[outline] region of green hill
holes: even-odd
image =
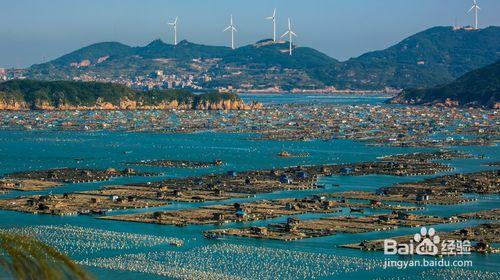
[[[198,103],[203,102],[211,104],[223,101],[231,101],[237,104],[238,108],[243,108],[243,103],[237,95],[228,93],[209,93],[198,95],[186,90],[168,90],[136,91],[122,85],[107,83],[91,82],[57,81],[11,80],[0,84],[0,108],[5,109],[99,109],[147,109],[151,107],[158,109],[180,108],[189,109],[196,109]],[[222,107],[219,109],[232,109]],[[18,103],[18,108],[13,107]]]
[[[277,66],[286,68],[303,69],[332,66],[336,65],[338,61],[322,53],[311,48],[301,47],[295,48],[292,56],[289,55],[289,42],[281,42],[275,43],[271,40],[264,40],[251,45],[248,45],[237,49],[223,57],[224,64],[249,65],[255,64],[264,67],[273,67]]]
[[[435,27],[414,35],[393,46],[381,51],[371,52],[345,62],[342,66],[338,79],[345,87],[366,85],[368,87],[380,87],[387,86],[397,88],[431,86],[449,82],[470,71],[490,64],[500,59],[500,27],[491,27],[480,30],[454,30],[449,27]]]
[[[443,104],[450,106],[476,106],[492,108],[498,108],[500,104],[500,61],[480,69],[469,72],[451,83],[439,86],[429,88],[411,89],[407,89],[389,102],[393,103],[414,104],[428,105]]]
[[[87,59],[91,61],[91,63],[97,63],[98,59],[103,57],[110,56],[114,58],[123,57],[133,54],[133,48],[123,44],[115,42],[102,42],[104,43],[99,43],[88,46],[68,54],[61,57],[46,64],[45,65],[61,66],[64,67],[69,65],[74,62],[80,62]]]
[[[196,44],[184,40],[175,45],[167,44],[160,40],[156,40],[144,47],[138,47],[134,49],[134,54],[146,58],[167,58],[185,60],[190,60],[196,58],[213,58],[225,56],[232,50],[228,47],[211,46]]]

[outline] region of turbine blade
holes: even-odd
[[[177,24],[178,18],[179,17],[176,17],[174,23],[175,24]]]
[[[472,11],[474,8],[474,6],[472,7],[468,10],[468,13]]]
[[[225,32],[231,28],[233,26],[229,26],[222,31]]]
[[[273,12],[273,14],[272,18],[274,19],[276,15],[276,7]]]
[[[236,32],[238,32],[236,28],[233,26],[232,29],[233,30]]]
[[[281,35],[280,39],[281,38],[289,34],[290,31],[286,31],[283,35]]]
[[[290,31],[292,35],[297,37],[298,35],[292,31]]]

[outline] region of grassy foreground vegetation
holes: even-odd
[[[53,279],[64,280],[68,279],[81,280],[88,280],[93,279],[86,271],[66,256],[55,249],[41,242],[34,238],[5,232],[0,232],[0,275],[8,278],[29,280],[34,279]]]

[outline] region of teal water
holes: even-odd
[[[238,95],[246,102],[256,101],[265,104],[271,104],[275,105],[284,104],[341,104],[349,105],[372,104],[379,104],[388,99],[388,95],[380,94],[357,95],[335,94],[291,94],[263,93],[244,93]]]
[[[64,251],[77,261],[92,265],[86,267],[100,279],[165,279],[187,274],[194,278],[209,279],[237,278],[254,279],[353,279],[395,278],[404,279],[449,279],[452,274],[457,279],[494,279],[500,274],[499,255],[473,255],[460,258],[473,261],[473,267],[449,270],[428,268],[386,269],[382,267],[385,256],[380,252],[362,252],[337,247],[342,244],[403,234],[414,234],[418,229],[404,228],[389,231],[360,234],[346,234],[288,242],[235,238],[226,238],[222,240],[207,240],[202,237],[202,230],[237,226],[260,225],[285,220],[286,216],[272,220],[214,226],[193,226],[179,227],[103,220],[87,216],[71,216],[63,217],[0,211],[0,227],[6,229],[25,227],[41,236],[46,236],[45,241]],[[50,190],[37,192],[11,192],[0,197],[7,197],[40,193],[59,193],[100,188],[104,185],[159,180],[163,178],[190,176],[229,170],[262,169],[295,165],[368,161],[383,155],[420,151],[412,148],[372,147],[359,142],[347,140],[293,142],[271,141],[249,141],[248,135],[215,133],[173,134],[106,132],[4,131],[0,131],[0,174],[16,171],[62,167],[125,168],[125,162],[147,159],[175,159],[209,161],[219,158],[228,164],[220,167],[192,170],[184,169],[135,167],[140,170],[162,172],[162,176],[124,178],[98,183],[72,184]],[[338,176],[321,178],[320,182],[325,185],[325,190],[287,191],[259,195],[245,200],[299,197],[315,193],[355,190],[372,190],[399,182],[421,180],[427,177],[406,177],[369,175],[360,177]],[[469,172],[490,169],[480,163],[500,160],[499,147],[459,147],[458,149],[477,155],[487,155],[485,159],[459,159],[446,162],[456,168],[453,172]],[[476,196],[478,201],[454,206],[429,206],[420,213],[447,216],[459,213],[495,208],[499,205],[499,196]],[[174,203],[157,209],[180,209],[222,202]],[[275,155],[283,149],[294,153],[309,152],[310,158],[280,158]],[[440,230],[451,230],[482,221],[469,221],[462,223],[435,226]],[[153,238],[178,238],[185,242],[184,246],[174,247]],[[158,208],[116,211],[110,215],[142,211],[153,211]],[[319,217],[324,215],[307,214],[298,216],[303,219]],[[200,270],[211,274],[199,274]],[[380,213],[368,211],[364,214]],[[348,214],[344,212],[329,215]]]

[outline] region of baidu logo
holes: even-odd
[[[421,255],[425,256],[448,255],[459,255],[470,254],[471,244],[469,240],[442,240],[436,233],[435,228],[430,228],[422,227],[419,232],[414,235],[412,239],[407,242],[401,242],[391,239],[384,239],[384,254],[389,255]]]
[[[416,233],[413,238],[416,243],[419,243],[416,247],[416,254],[421,255],[429,255],[434,256],[438,254],[439,250],[440,238],[435,232],[434,228],[430,228],[427,231],[426,227],[422,227],[420,233]]]

